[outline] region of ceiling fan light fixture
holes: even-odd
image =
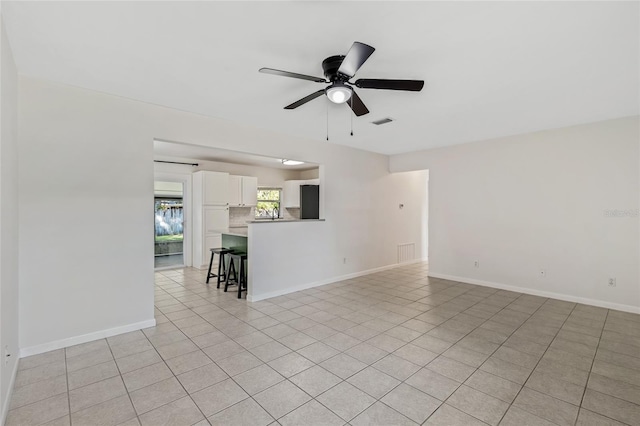
[[[337,104],[341,104],[347,102],[351,98],[353,90],[348,86],[341,83],[334,83],[326,89],[326,95],[330,101]]]

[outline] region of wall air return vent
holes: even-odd
[[[388,117],[377,120],[370,122],[375,125],[381,125],[389,123],[395,120],[391,119],[393,118]]]

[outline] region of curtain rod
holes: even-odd
[[[155,160],[153,161],[159,163],[178,164],[195,166],[199,166],[199,164],[197,163],[189,163],[181,162],[167,161],[159,160]]]

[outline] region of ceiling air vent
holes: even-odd
[[[385,118],[384,118],[370,122],[375,125],[381,125],[389,123],[395,120],[389,117]]]

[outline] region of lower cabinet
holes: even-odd
[[[229,211],[227,206],[206,206],[194,211],[193,230],[193,266],[200,269],[208,267],[210,256],[210,249],[221,247],[222,239],[221,232],[229,227]]]

